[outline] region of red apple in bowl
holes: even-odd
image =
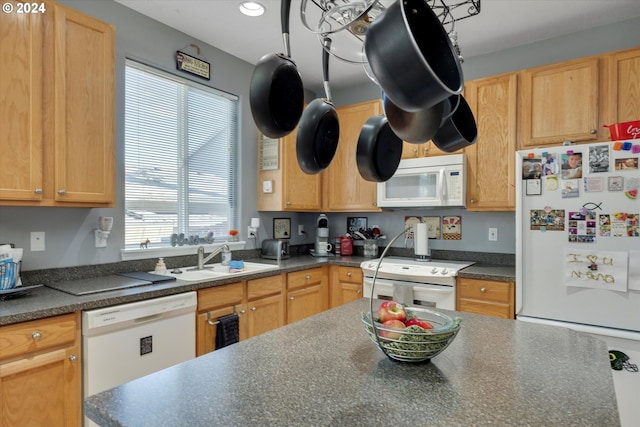
[[[379,335],[384,338],[395,340],[399,340],[406,325],[401,321],[396,319],[392,319],[386,321],[382,324],[384,329],[379,329]],[[389,329],[393,329],[395,331],[387,330]]]
[[[383,323],[389,320],[398,320],[402,322],[406,321],[407,315],[406,311],[403,305],[394,301],[385,301],[379,306],[378,313],[379,321]]]
[[[414,325],[426,330],[431,329],[433,329],[433,325],[427,321],[422,319],[415,318],[411,318],[405,322],[406,327],[412,326]]]

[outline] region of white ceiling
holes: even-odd
[[[456,22],[456,29],[463,56],[467,58],[526,44],[640,16],[640,0],[481,0],[481,14]],[[267,9],[263,16],[256,18],[245,17],[237,9],[242,0],[114,0],[128,7],[250,63],[255,64],[265,54],[284,51],[280,29],[280,0],[259,0]],[[301,0],[292,0],[290,29],[292,57],[297,65],[306,87],[316,92],[322,91],[321,59],[321,47],[318,37],[303,26],[300,18]],[[332,56],[330,62],[330,75],[331,87],[335,89],[369,81],[361,64],[348,63]],[[339,54],[348,59],[358,58],[349,42],[341,40],[346,31],[332,34],[333,44]],[[306,11],[309,16],[313,7],[309,0]]]

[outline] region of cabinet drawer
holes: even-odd
[[[233,305],[241,303],[243,298],[243,282],[209,288],[208,289],[198,290],[198,311],[208,310],[216,307]]]
[[[66,315],[31,321],[7,326],[0,328],[0,359],[6,359],[18,355],[25,355],[47,349],[61,346],[65,344],[73,344],[79,327],[76,314]]]
[[[490,302],[474,299],[475,300],[459,299],[457,310],[472,313],[497,317],[501,318],[512,319],[514,318],[513,310],[509,304],[506,304]]]
[[[287,278],[287,289],[293,289],[315,284],[322,282],[325,275],[325,271],[324,268],[313,268],[315,269],[310,269],[296,272],[288,273]]]
[[[247,287],[248,300],[253,300],[253,299],[282,292],[283,288],[283,279],[282,275],[276,275],[263,278],[251,280],[248,281],[248,289]]]
[[[360,268],[346,267],[338,267],[338,277],[341,282],[345,282],[357,284],[362,284],[363,280],[362,270]]]
[[[461,278],[457,282],[457,291],[460,298],[471,298],[504,303],[509,304],[512,299],[512,295],[511,291],[513,286],[513,282],[500,282]]]

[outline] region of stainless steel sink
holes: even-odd
[[[244,262],[244,270],[240,272],[229,272],[229,267],[221,265],[221,263],[207,264],[204,269],[198,270],[193,266],[180,268],[181,273],[173,273],[176,269],[169,270],[166,274],[173,276],[180,280],[191,281],[197,281],[210,280],[218,278],[242,276],[259,272],[279,269],[277,265],[251,262]]]

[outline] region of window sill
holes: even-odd
[[[212,244],[196,245],[192,245],[177,247],[169,247],[142,249],[135,249],[121,250],[121,256],[123,261],[136,260],[161,257],[178,256],[196,254],[199,246],[203,246],[205,249],[205,253],[209,254],[226,243],[232,251],[235,250],[243,250],[246,246],[246,241],[238,241],[236,242],[220,242]]]

